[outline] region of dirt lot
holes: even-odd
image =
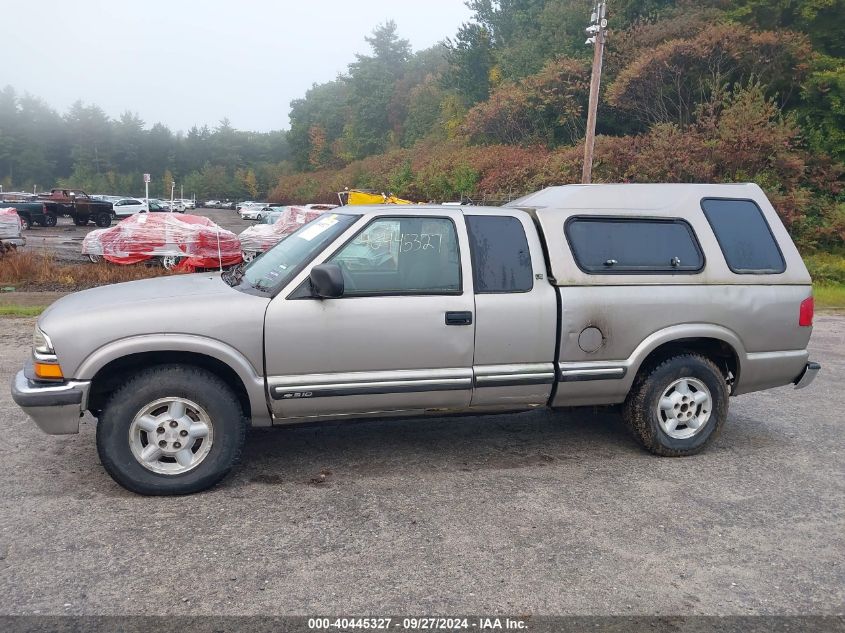
[[[501,417],[368,422],[256,431],[248,437],[244,464],[223,484],[210,492],[185,498],[142,498],[118,488],[97,461],[94,421],[86,418],[79,436],[53,437],[42,434],[12,403],[5,386],[0,392],[0,434],[4,458],[0,470],[0,614],[450,614],[461,613],[558,614],[841,614],[845,605],[845,428],[841,422],[845,403],[845,317],[819,316],[811,347],[824,369],[809,390],[781,389],[734,399],[726,430],[706,454],[686,459],[655,458],[638,449],[614,414],[577,411],[565,414],[539,412]],[[0,383],[6,386],[29,352],[32,319],[0,319]]]
[[[36,226],[24,233],[27,240],[26,248],[52,254],[61,261],[77,262],[85,259],[81,254],[82,240],[87,233],[97,228],[92,223],[85,227],[76,227],[70,218],[64,217],[59,219],[57,225],[51,228]],[[238,234],[254,222],[243,220],[234,210],[216,209],[198,209],[191,212],[211,219],[223,228]]]

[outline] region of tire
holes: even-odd
[[[182,259],[181,257],[173,255],[168,255],[160,257],[160,265],[166,270],[170,271],[176,268]]]
[[[91,263],[98,264],[101,260],[102,262],[102,257],[101,255],[89,254],[87,257]]]
[[[73,216],[73,221],[76,226],[85,226],[88,224],[89,218],[90,217],[86,216],[83,218],[77,216]]]
[[[256,215],[256,221],[259,222],[263,219],[263,217],[261,213],[260,213]]]
[[[164,365],[139,371],[109,398],[102,411],[97,424],[97,448],[102,464],[115,481],[128,490],[143,495],[181,495],[195,493],[212,487],[226,476],[240,457],[244,442],[246,425],[240,405],[233,391],[222,379],[204,369],[185,365]],[[157,450],[150,437],[162,437],[168,451],[177,451],[173,447],[186,432],[184,423],[176,421],[177,427],[171,429],[167,399],[177,399],[189,403],[186,409],[190,429],[199,424],[190,420],[195,417],[201,421],[207,416],[207,434],[190,447],[181,447],[176,454],[187,452],[200,460],[194,465],[182,465],[166,452],[143,465],[141,456],[136,457],[139,446],[132,438],[148,437],[145,447]],[[151,413],[141,416],[156,430],[141,434],[136,418],[146,411],[160,411],[162,417],[154,419]],[[196,416],[193,407],[202,415]],[[159,472],[168,468],[174,471]],[[167,430],[160,434],[159,428]]]
[[[719,434],[727,417],[729,393],[725,379],[718,367],[708,358],[695,354],[684,354],[668,358],[658,365],[641,369],[623,406],[623,418],[637,439],[645,449],[657,455],[674,457],[692,455],[700,452]]]
[[[22,230],[29,230],[31,226],[31,224],[29,218],[24,216],[20,216],[20,218],[21,226]]]
[[[51,213],[45,213],[44,225],[48,227],[55,227],[57,224],[57,216]]]
[[[110,213],[104,212],[97,215],[95,222],[96,226],[101,228],[105,228],[111,226],[112,221],[112,217]]]

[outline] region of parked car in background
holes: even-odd
[[[57,216],[64,215],[70,216],[76,226],[85,226],[90,221],[94,221],[98,227],[109,227],[114,216],[113,205],[108,201],[94,199],[82,190],[76,189],[65,189],[55,188],[48,194],[42,194],[39,198],[45,203],[45,210]]]
[[[206,208],[215,208],[219,206],[221,201],[213,199],[212,200],[208,200],[204,202],[202,206]]]
[[[148,205],[148,211],[154,213],[170,213],[170,208],[159,200],[154,199],[150,199]]]
[[[180,199],[183,204],[186,210],[192,210],[196,208],[196,201],[192,199]]]
[[[133,198],[123,198],[113,202],[113,209],[116,217],[121,218],[127,217],[139,212],[148,210],[146,204],[141,200]]]
[[[202,216],[175,214],[138,213],[119,222],[116,226],[106,229],[91,231],[83,240],[82,253],[95,263],[103,259],[111,263],[127,265],[152,260],[159,262],[164,268],[185,271],[234,265],[241,261],[240,245],[235,235]]]
[[[242,219],[249,220],[262,220],[265,214],[270,211],[270,207],[265,203],[248,203],[248,204],[241,206],[239,210],[239,214]]]
[[[271,208],[260,221],[241,232],[239,236],[244,260],[249,261],[270,249],[303,225],[319,217],[325,211],[318,209],[290,206]]]

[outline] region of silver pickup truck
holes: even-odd
[[[620,405],[626,421],[643,447],[658,455],[683,456],[702,450],[726,422],[729,396],[791,384],[804,388],[819,370],[805,351],[812,331],[813,306],[810,275],[771,204],[757,185],[625,185],[553,186],[499,208],[440,206],[344,207],[322,215],[249,264],[220,274],[195,274],[126,283],[79,292],[59,300],[39,317],[31,362],[14,378],[11,395],[44,432],[55,434],[78,432],[80,416],[87,411],[97,418],[97,446],[105,469],[123,486],[141,494],[183,494],[202,490],[221,480],[239,458],[247,426],[283,425],[315,420],[506,412],[587,405]]]

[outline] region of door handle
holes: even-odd
[[[445,325],[468,325],[472,324],[472,311],[447,311],[445,314]]]

